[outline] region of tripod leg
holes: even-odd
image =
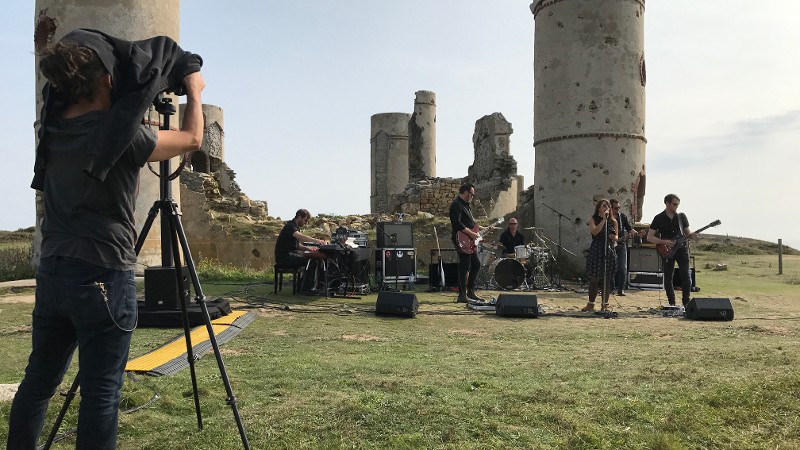
[[[148,234],[153,223],[158,214],[160,207],[161,202],[158,200],[154,202],[154,203],[149,212],[140,234],[135,245],[135,251],[136,255],[140,255],[139,254]]]
[[[227,402],[231,408],[238,428],[243,445],[246,450],[250,449],[249,442],[240,417],[235,396],[232,389],[219,348],[208,311],[205,299],[193,259],[191,255],[186,236],[178,215],[177,206],[174,202],[171,222],[174,226],[182,248],[184,256],[192,281],[196,296],[196,302],[200,305],[202,314],[224,386],[226,390],[227,398]]]
[[[76,376],[71,386],[66,394],[64,403],[55,421],[52,429],[45,444],[41,448],[44,450],[49,450],[55,439],[57,433],[64,418],[68,408],[75,396],[79,386],[80,371]]]
[[[169,221],[170,234],[169,238],[176,270],[177,284],[181,309],[184,332],[187,351],[187,357],[190,368],[190,373],[193,391],[197,421],[199,430],[203,429],[202,415],[200,407],[195,365],[196,360],[191,339],[191,332],[188,314],[186,294],[188,294],[183,285],[183,279],[181,267],[180,254],[178,250],[178,243],[176,237],[177,223],[177,215],[174,210],[169,214],[165,214],[162,218]]]

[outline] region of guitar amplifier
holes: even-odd
[[[651,247],[629,247],[628,270],[631,272],[663,272],[662,261],[656,250],[655,246]]]
[[[629,272],[629,284],[632,288],[647,289],[662,289],[664,286],[664,276],[663,272]]]

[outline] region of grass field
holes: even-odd
[[[657,308],[665,299],[662,291],[630,291],[628,296],[611,298],[618,318],[606,319],[577,310],[586,303],[585,293],[534,291],[546,314],[537,319],[500,319],[493,314],[471,312],[453,302],[455,294],[419,292],[420,312],[416,319],[374,317],[375,293],[359,299],[329,299],[272,293],[273,286],[204,280],[207,296],[226,296],[260,317],[221,349],[252,449],[419,449],[506,449],[510,448],[575,449],[800,449],[800,375],[797,370],[800,359],[800,256],[784,256],[784,275],[777,275],[777,256],[695,252],[701,297],[728,297],[733,302],[736,318],[733,322],[700,322],[662,316]],[[119,449],[233,449],[242,447],[214,358],[207,356],[196,363],[205,429],[197,431],[188,370],[170,377],[126,379],[123,409],[147,405],[121,417]],[[21,378],[30,344],[30,303],[16,301],[20,292],[5,292],[0,304],[1,383],[17,383]],[[179,334],[178,330],[139,329],[134,333],[131,357],[141,355]],[[6,440],[9,402],[0,403],[0,440]],[[59,397],[50,408],[47,430],[62,402]],[[77,417],[74,405],[64,423],[73,426]],[[75,442],[69,438],[53,448],[72,448]],[[718,264],[727,264],[728,271],[710,270]],[[149,404],[154,391],[160,397]],[[75,375],[72,368],[65,384]]]

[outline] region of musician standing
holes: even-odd
[[[311,217],[310,211],[303,209],[298,209],[293,220],[287,221],[280,233],[276,241],[275,248],[275,260],[277,265],[289,268],[298,268],[306,265],[308,258],[321,259],[325,256],[309,246],[302,245],[306,242],[312,242],[325,245],[326,241],[307,236],[300,232],[300,228],[308,223]]]
[[[475,222],[471,212],[470,203],[475,194],[475,186],[471,183],[463,183],[459,189],[459,193],[450,206],[449,213],[452,230],[451,237],[459,257],[458,276],[458,297],[456,301],[465,303],[470,300],[479,301],[484,301],[475,294],[475,290],[480,263],[476,252],[464,253],[458,243],[457,233],[461,232],[474,240],[479,237],[477,233],[481,228]]]
[[[509,221],[509,225],[500,236],[499,241],[503,247],[503,255],[515,254],[515,246],[525,245],[525,237],[522,233],[518,231],[519,227],[518,218],[511,218]]]
[[[682,236],[692,239],[698,235],[690,231],[688,219],[684,213],[676,213],[680,203],[679,197],[674,194],[669,194],[664,198],[665,210],[653,218],[646,240],[655,244],[665,245],[670,251],[676,244],[676,239]],[[682,290],[682,302],[684,306],[689,302],[691,285],[688,248],[682,244],[675,252],[673,256],[668,258],[662,258],[664,271],[664,283],[667,296],[670,305],[675,305],[675,295],[673,283],[674,266],[676,261],[679,267]],[[659,236],[655,237],[657,231]]]
[[[616,267],[616,254],[613,247],[618,235],[618,224],[615,217],[610,212],[610,202],[606,199],[600,199],[596,204],[594,213],[588,220],[588,225],[592,238],[586,261],[586,274],[589,279],[589,302],[580,311],[594,311],[595,303],[598,291],[602,291],[601,311],[607,311],[610,291],[610,287]],[[603,285],[599,284],[603,279]]]
[[[626,215],[621,212],[621,205],[618,199],[611,199],[610,202],[612,214],[616,217],[619,230],[617,245],[615,249],[617,257],[617,273],[615,279],[615,287],[618,296],[625,296],[624,289],[627,284],[627,259],[628,239],[633,229]]]

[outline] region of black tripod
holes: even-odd
[[[201,431],[203,427],[195,368],[196,357],[193,352],[190,325],[187,309],[188,286],[184,286],[180,256],[182,250],[196,296],[195,300],[200,307],[202,316],[207,330],[227,396],[226,401],[231,408],[238,428],[244,449],[249,450],[250,446],[239,413],[235,396],[231,387],[215,335],[206,303],[181,221],[177,204],[172,197],[170,170],[170,160],[160,161],[160,199],[154,202],[135,247],[135,251],[138,256],[157,214],[161,211],[161,254],[163,267],[175,267],[176,278],[191,377],[198,427]],[[170,130],[170,117],[177,111],[169,98],[159,96],[154,102],[157,112],[163,117],[160,130]],[[67,409],[79,386],[79,373],[66,396],[65,402],[43,449],[49,449]]]
[[[547,204],[543,202],[540,203],[549,209],[553,212],[558,215],[558,241],[556,245],[557,247],[557,254],[555,262],[556,280],[553,284],[555,284],[559,289],[562,288],[561,281],[561,260],[562,240],[561,236],[562,224],[561,219],[566,218],[571,221],[572,219],[563,214],[559,211]],[[569,251],[564,248],[564,251],[574,256],[576,255]]]

